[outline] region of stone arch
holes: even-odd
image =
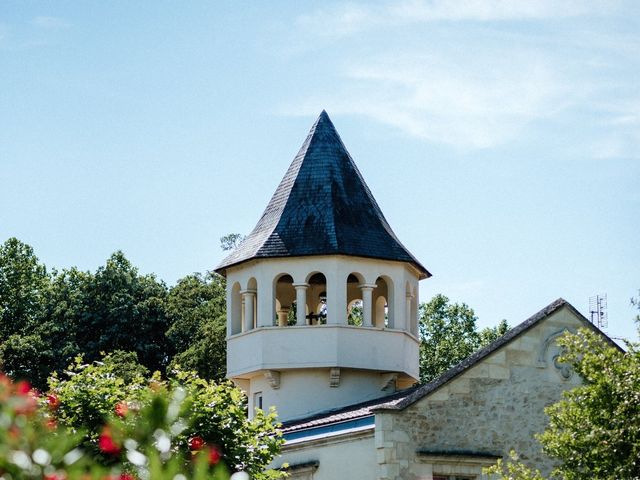
[[[311,325],[326,324],[328,312],[327,305],[327,280],[325,274],[319,271],[314,271],[307,275],[306,282],[308,285],[306,299],[307,319],[306,324]]]
[[[347,324],[354,326],[361,326],[363,321],[363,301],[360,286],[365,283],[365,278],[361,273],[353,272],[347,276],[346,283],[347,317]]]
[[[273,321],[275,325],[282,327],[288,326],[290,314],[293,310],[292,308],[296,299],[296,294],[293,277],[287,273],[281,273],[276,275],[273,281],[274,308],[273,317]]]
[[[231,287],[230,300],[230,328],[229,335],[234,335],[242,332],[242,322],[243,316],[242,309],[243,301],[240,293],[241,287],[239,282],[235,282]]]
[[[373,301],[374,305],[373,312],[373,325],[380,328],[387,327],[393,328],[394,322],[394,311],[392,298],[394,298],[393,283],[391,279],[387,276],[379,276],[376,280],[376,287],[373,293]]]

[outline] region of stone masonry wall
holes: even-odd
[[[434,452],[473,452],[497,454],[506,457],[511,449],[516,450],[524,461],[548,473],[552,466],[551,460],[543,454],[533,434],[544,431],[547,421],[543,408],[559,400],[562,390],[577,386],[581,380],[575,374],[554,359],[560,351],[554,341],[566,329],[574,331],[583,324],[568,309],[562,308],[443,386],[402,411],[377,413],[375,447],[376,447],[379,479],[431,480],[432,473],[447,473],[451,467],[450,463],[458,464],[455,473],[480,473],[481,464],[474,465],[473,458],[449,457],[441,455],[434,461],[434,455],[417,454],[419,450]]]

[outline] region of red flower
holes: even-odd
[[[120,453],[121,449],[114,441],[111,435],[110,429],[108,427],[104,427],[99,437],[99,449],[104,453],[112,455],[116,455]]]
[[[199,436],[195,436],[190,438],[188,442],[190,450],[199,450],[203,448],[205,444],[204,439]]]
[[[126,416],[128,414],[129,408],[126,402],[119,402],[119,403],[115,405],[115,411],[116,415],[122,418]]]
[[[208,455],[209,464],[211,465],[215,465],[216,464],[220,461],[222,457],[222,453],[220,449],[216,446],[212,446],[214,447],[209,448]]]
[[[23,380],[16,383],[16,391],[18,395],[24,396],[28,395],[32,388],[30,383],[25,380]]]
[[[49,474],[44,474],[43,476],[43,480],[63,480],[67,477],[63,474],[61,473],[53,473]]]
[[[56,410],[59,406],[60,404],[60,400],[55,394],[51,393],[47,395],[47,403],[52,410]]]
[[[55,430],[57,427],[57,420],[54,418],[48,418],[46,422],[46,427],[50,430]]]
[[[132,474],[124,472],[119,475],[118,480],[136,480],[136,479]]]

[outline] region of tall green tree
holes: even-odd
[[[86,354],[88,360],[98,359],[100,352],[110,352],[116,350],[132,351],[136,352],[141,363],[152,371],[157,370],[164,371],[169,359],[169,343],[165,334],[171,324],[165,310],[168,293],[167,286],[153,275],[141,275],[120,250],[111,255],[104,266],[100,267],[94,275],[89,275],[84,285],[80,285],[80,301],[75,312],[73,320],[77,324],[76,339],[79,349]]]
[[[420,378],[422,383],[426,383],[434,379],[450,368],[466,358],[479,348],[490,343],[505,333],[510,328],[504,319],[497,327],[487,328],[479,332],[476,324],[477,318],[472,308],[464,303],[451,303],[446,296],[439,294],[432,298],[429,302],[421,304],[419,310],[420,320],[419,327],[420,341]]]
[[[198,372],[201,378],[209,380],[224,380],[226,369],[226,283],[224,278],[210,271],[207,275],[194,274],[183,278],[170,290],[167,302],[167,312],[173,324],[166,333],[175,353],[171,363],[173,367],[177,366]]]
[[[33,248],[15,238],[10,238],[0,246],[0,339],[4,339],[27,328],[31,328],[42,319],[44,299],[49,291],[50,278],[44,265],[40,263],[34,252]]]

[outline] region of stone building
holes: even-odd
[[[564,365],[558,363],[555,339],[566,330],[574,331],[581,326],[596,328],[562,298],[556,301],[427,385],[414,386],[418,379],[418,282],[431,274],[397,239],[325,111],[321,113],[253,231],[216,269],[227,278],[228,377],[247,393],[250,409],[277,407],[286,443],[274,467],[285,466],[293,479],[380,479],[468,480],[482,478],[482,467],[490,465],[513,449],[544,472],[551,468],[550,460],[543,456],[533,435],[545,427],[544,407],[558,400],[562,391],[578,384],[579,379]],[[349,322],[349,313],[357,305],[362,307],[361,322]]]

